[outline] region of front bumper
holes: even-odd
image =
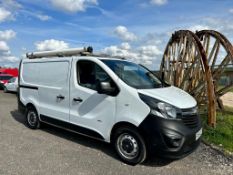
[[[200,142],[200,138],[196,140],[196,133],[202,128],[200,119],[198,115],[196,115],[196,121],[195,126],[191,126],[186,123],[182,119],[178,120],[173,120],[165,119],[149,114],[145,120],[140,124],[139,128],[143,135],[146,140],[149,154],[155,154],[160,156],[169,158],[174,159],[182,158],[191,153],[197,148]]]

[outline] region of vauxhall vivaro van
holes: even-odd
[[[172,158],[180,158],[192,152],[199,144],[202,131],[201,123],[198,114],[197,103],[194,98],[184,91],[178,88],[171,86],[157,78],[151,71],[144,67],[129,61],[117,58],[95,55],[91,53],[91,48],[80,50],[73,49],[61,51],[35,52],[27,55],[28,59],[23,59],[20,64],[19,85],[19,108],[25,112],[26,120],[28,126],[33,129],[39,128],[42,122],[97,139],[113,144],[120,158],[125,162],[129,164],[135,164],[143,162],[147,156],[156,153],[161,156]]]

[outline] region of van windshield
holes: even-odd
[[[146,89],[161,88],[163,85],[163,83],[151,72],[142,66],[139,65],[134,63],[121,60],[103,60],[105,59],[101,60],[103,62],[111,69],[128,85],[137,89]]]

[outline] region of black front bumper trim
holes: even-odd
[[[166,119],[149,114],[146,118],[139,126],[139,128],[147,142],[147,147],[150,155],[155,153],[160,156],[174,159],[181,158],[189,154],[195,150],[198,146],[200,142],[200,137],[197,141],[196,138],[196,133],[202,128],[200,119],[198,115],[196,116],[198,121],[198,125],[194,128],[190,128],[184,124],[182,120],[172,120]]]

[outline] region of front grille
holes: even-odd
[[[182,109],[182,113],[183,115],[186,114],[197,114],[197,112],[198,108],[196,107],[192,107],[194,108],[190,108]]]
[[[184,124],[190,128],[194,128],[198,126],[199,119],[198,117],[197,110],[196,112],[195,108],[190,109],[188,110],[189,109],[182,110],[182,114],[181,118]]]

